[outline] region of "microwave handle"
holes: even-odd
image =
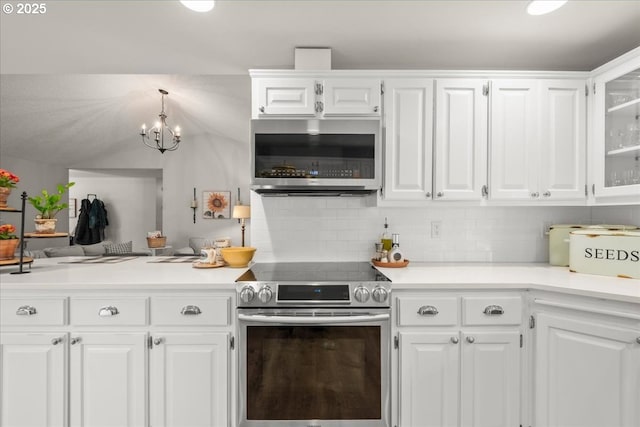
[[[255,314],[257,315],[238,314],[239,321],[246,321],[270,324],[303,324],[307,325],[320,324],[351,323],[373,322],[378,321],[385,321],[390,319],[390,315],[387,313],[383,314],[350,316],[275,316]]]

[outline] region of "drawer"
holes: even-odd
[[[400,326],[409,326],[414,325],[427,326],[431,325],[436,326],[453,325],[457,325],[458,319],[458,297],[397,297],[399,314],[398,321]]]
[[[3,298],[0,302],[0,318],[3,326],[15,326],[46,325],[57,326],[66,324],[66,311],[65,309],[66,297],[53,297],[49,298],[39,297],[27,297],[25,298]]]
[[[151,324],[168,326],[175,325],[193,325],[222,326],[230,324],[230,320],[231,302],[229,297],[210,297],[195,296],[191,297],[156,297],[152,298],[151,307]]]
[[[519,325],[522,321],[522,300],[520,296],[500,296],[496,297],[485,296],[481,297],[463,297],[463,325]]]
[[[100,297],[96,298],[72,298],[70,304],[70,321],[72,325],[89,326],[142,326],[147,324],[147,317],[148,308],[147,298],[142,297],[136,298],[121,298]]]

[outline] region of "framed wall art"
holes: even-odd
[[[203,219],[231,219],[231,205],[230,201],[231,193],[230,191],[203,191],[202,209]]]

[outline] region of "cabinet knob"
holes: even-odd
[[[183,307],[180,312],[183,315],[197,315],[201,314],[201,310],[198,306],[192,305],[188,305],[184,307]]]
[[[481,193],[482,197],[487,198],[488,196],[488,187],[487,185],[483,185],[481,189]]]
[[[459,340],[458,337],[454,336],[450,338],[451,343],[456,344],[460,341]]]
[[[637,343],[640,344],[640,337],[637,337],[636,340]]]
[[[531,192],[531,197],[533,198],[537,198],[539,197],[539,193],[537,192],[533,192],[532,194]]]
[[[434,316],[438,314],[439,312],[435,306],[427,305],[428,306],[423,306],[418,309],[417,313],[422,316]]]
[[[379,107],[378,106],[374,106],[373,110],[376,114],[379,110]]]
[[[71,345],[74,345],[80,342],[81,340],[81,338],[79,337],[75,337],[70,340]]]
[[[51,344],[53,345],[57,345],[60,344],[63,340],[63,338],[61,337],[56,337],[51,340]]]
[[[426,192],[425,196],[427,197],[425,198],[431,198],[432,194],[431,192]]]
[[[29,316],[37,314],[37,311],[35,307],[27,305],[23,305],[25,306],[20,306],[16,311],[16,315],[22,315]]]
[[[164,338],[160,337],[158,338],[157,338],[153,340],[153,344],[157,346],[158,345],[162,344],[164,342]]]
[[[551,196],[551,192],[549,191],[545,191],[543,194],[544,197],[549,197]]]
[[[259,107],[260,114],[261,113],[265,113],[265,108],[266,107],[263,106]]]
[[[117,307],[113,306],[106,306],[99,309],[99,316],[102,317],[107,317],[114,316],[119,314]]]
[[[466,341],[471,344],[475,342],[475,338],[472,336],[468,336],[467,338],[466,336]]]
[[[500,315],[504,314],[504,310],[501,306],[497,305],[490,305],[484,308],[483,312],[484,314],[490,316],[496,315]]]
[[[437,192],[436,197],[440,198],[444,196],[444,193],[442,192]]]

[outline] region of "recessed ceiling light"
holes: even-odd
[[[549,13],[554,11],[563,6],[568,0],[531,0],[527,8],[527,12],[531,15],[541,15]]]
[[[184,0],[179,1],[185,6],[190,9],[197,12],[207,12],[213,9],[215,4],[214,0],[192,0],[190,1]]]

